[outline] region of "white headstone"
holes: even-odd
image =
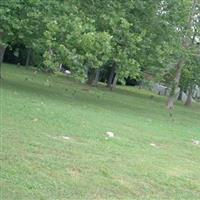
[[[67,70],[65,70],[64,73],[66,75],[70,75],[71,73],[71,71]]]
[[[182,99],[181,97],[182,102],[184,102],[185,103],[187,99],[187,96],[185,92],[182,92]]]
[[[155,93],[160,95],[165,96],[167,91],[167,87],[162,85],[158,83],[155,83],[153,86],[153,90]]]

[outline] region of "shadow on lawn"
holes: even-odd
[[[141,115],[146,114],[151,115],[156,112],[155,107],[160,102],[159,106],[164,103],[158,98],[153,98],[149,95],[137,93],[137,91],[129,91],[118,88],[113,91],[111,91],[103,86],[100,86],[96,88],[91,87],[85,84],[80,84],[76,82],[75,85],[77,85],[77,89],[70,86],[67,90],[63,87],[65,80],[69,85],[74,84],[73,80],[66,80],[65,77],[60,77],[58,82],[56,77],[52,79],[51,86],[46,86],[40,83],[45,82],[45,79],[39,81],[32,79],[31,81],[27,81],[20,78],[18,81],[14,80],[8,79],[3,80],[3,87],[7,88],[7,89],[20,92],[24,92],[31,95],[34,100],[34,96],[41,97],[41,101],[45,101],[44,97],[45,97],[51,100],[61,101],[63,103],[74,103],[78,105],[86,105],[103,108],[107,110],[121,111],[123,110],[126,112],[140,113]],[[124,101],[119,101],[121,97],[117,95],[122,95],[126,96],[133,97],[133,101],[131,104]],[[155,106],[143,106],[143,104],[155,104]],[[104,99],[104,95],[108,94],[111,98]],[[98,91],[102,91],[99,96]],[[58,90],[59,84],[61,85]],[[93,93],[89,93],[90,90]]]

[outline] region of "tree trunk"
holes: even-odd
[[[111,88],[112,86],[112,85],[114,78],[116,68],[114,63],[113,63],[109,77],[107,85],[107,87]]]
[[[175,96],[176,96],[175,91],[177,90],[180,80],[182,69],[184,65],[184,61],[182,57],[178,62],[176,66],[176,73],[173,83],[172,82],[171,92],[170,92],[167,104],[167,108],[170,110],[172,110],[174,108]]]
[[[185,106],[191,106],[192,104],[192,87],[189,87],[188,89],[188,93],[187,98],[185,104]]]
[[[101,69],[96,69],[95,77],[92,83],[92,86],[97,86],[98,82],[99,82],[100,70]]]
[[[28,67],[30,63],[31,49],[29,48],[28,47],[27,52],[26,62],[25,66]]]
[[[173,96],[169,96],[167,103],[167,108],[170,110],[172,110],[174,106],[174,97]]]
[[[116,73],[112,84],[111,89],[112,91],[115,87],[116,88],[117,81],[118,77],[117,78],[117,73]]]
[[[88,76],[87,84],[92,85],[93,82],[95,78],[95,69],[93,68],[89,68],[87,76]]]
[[[183,92],[181,88],[180,90],[178,98],[178,101],[182,101],[182,92]]]
[[[7,46],[1,45],[0,45],[0,80],[2,77],[1,71],[1,67],[3,60],[4,55],[6,47]]]
[[[180,58],[176,66],[176,73],[174,81],[173,80],[171,91],[168,99],[167,106],[168,109],[171,110],[174,108],[175,94],[175,92],[178,87],[180,80],[182,69],[184,65],[185,61],[185,59],[184,58]],[[193,18],[195,11],[197,0],[193,0],[191,9],[189,17],[188,22],[186,25],[186,33],[185,37],[182,38],[182,47],[186,50],[188,49],[190,45],[194,43],[196,33],[194,31],[194,36],[191,43],[187,41],[189,41],[191,40],[187,39],[191,37],[187,34],[191,31],[190,30],[192,27]]]

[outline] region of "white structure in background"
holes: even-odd
[[[71,73],[71,71],[67,70],[65,70],[64,73],[66,75],[70,75]]]
[[[153,86],[152,90],[157,94],[163,96],[167,96],[171,93],[170,92],[171,89],[165,86],[158,83],[155,83]],[[176,88],[175,92],[176,98],[177,99],[178,99],[180,91],[180,88]]]
[[[175,98],[177,101],[180,93],[180,88],[179,87],[175,89]]]
[[[159,95],[163,96],[167,96],[171,93],[170,92],[171,89],[158,83],[155,83],[152,87],[152,91]],[[192,101],[195,102],[195,99],[200,99],[200,87],[197,85],[196,85],[193,90],[193,92],[192,97],[193,97]],[[185,103],[187,99],[187,93],[183,92],[182,91],[181,97],[181,101]],[[176,99],[177,101],[180,93],[180,88],[177,88],[175,91]]]
[[[152,90],[157,94],[163,96],[167,96],[171,93],[170,92],[171,89],[165,86],[158,83],[155,83],[153,86]],[[179,86],[175,91],[175,99],[177,100],[179,96],[180,90]]]
[[[197,84],[194,88],[193,93],[192,97],[193,95],[193,98],[198,99],[200,99],[200,88]]]
[[[65,69],[61,63],[59,67],[60,68],[60,72],[62,72],[66,75],[71,75],[71,71]]]
[[[184,102],[185,103],[187,99],[187,94],[184,92],[182,92],[181,97],[182,102]]]
[[[154,84],[152,89],[153,89],[154,92],[156,92],[156,94],[164,96],[166,96],[167,92],[168,87],[167,89],[167,87],[162,85],[158,83],[157,83],[155,84]]]

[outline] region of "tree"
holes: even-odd
[[[65,11],[65,7],[61,0],[59,1],[53,1],[31,0],[10,0],[8,1],[1,1],[0,6],[0,12],[1,18],[0,25],[1,23],[0,32],[0,54],[1,62],[4,55],[5,49],[8,45],[15,43],[20,43],[25,45],[29,49],[36,49],[37,51],[42,49],[42,43],[44,45],[43,34],[46,29],[47,22],[55,18],[61,14]],[[27,57],[27,65],[29,59],[30,53]]]
[[[46,47],[46,51],[44,55],[45,62],[44,60],[45,65],[55,68],[61,63],[69,66],[73,73],[77,78],[82,80],[86,79],[88,72],[100,68],[103,64],[108,59],[110,55],[111,49],[110,43],[111,37],[107,32],[97,32],[93,24],[93,21],[87,18],[82,18],[72,12],[73,13],[63,15],[55,20],[48,23],[46,33],[45,31]]]
[[[108,87],[112,88],[115,84],[118,77],[122,81],[124,81],[124,78],[130,76],[135,77],[139,72],[139,66],[137,61],[136,50],[138,49],[137,45],[141,40],[141,33],[134,31],[134,22],[131,22],[133,18],[130,18],[129,15],[132,11],[133,5],[134,7],[134,2],[128,2],[112,0],[108,2],[109,1],[103,1],[96,0],[90,5],[87,0],[85,1],[79,1],[79,9],[83,11],[83,12],[87,17],[95,20],[95,27],[97,31],[101,32],[105,32],[109,33],[112,37],[111,42],[112,47],[112,51],[110,59],[105,62],[110,64],[108,65],[103,65],[109,67],[110,75],[107,83]],[[139,19],[139,16],[136,17]]]
[[[196,85],[200,85],[200,60],[199,58],[195,56],[191,56],[188,62],[186,63],[184,69],[183,67],[182,75],[180,81],[180,85],[187,94],[187,98],[185,104],[187,106],[191,106],[192,104],[192,98],[193,90],[194,90]]]
[[[167,106],[169,110],[172,110],[174,106],[175,97],[175,93],[176,89],[179,85],[180,80],[182,71],[184,66],[187,61],[185,58],[187,58],[188,54],[190,54],[190,48],[192,44],[193,46],[193,39],[195,32],[193,31],[197,28],[194,27],[199,24],[195,24],[195,19],[198,12],[199,14],[199,3],[197,0],[193,0],[193,1],[184,2],[187,9],[184,9],[187,11],[183,12],[188,16],[187,22],[184,20],[180,21],[179,26],[177,24],[176,27],[177,32],[180,36],[179,43],[177,44],[179,52],[178,58],[178,62],[176,63],[175,68],[176,70],[174,79],[172,82],[171,87],[171,91],[168,99]],[[190,8],[188,13],[188,7],[192,7]]]
[[[90,14],[91,11],[88,5],[80,1],[81,5],[83,5],[82,12],[77,13],[76,10],[69,15],[65,15],[59,18],[54,22],[50,22],[46,33],[47,49],[51,49],[53,51],[46,51],[44,56],[46,65],[58,66],[58,60],[70,66],[74,73],[82,77],[86,77],[88,74],[88,82],[92,84],[99,72],[100,67],[107,62],[111,60],[115,68],[113,74],[117,72],[120,78],[123,78],[136,72],[137,72],[138,68],[134,53],[136,49],[136,45],[141,39],[138,34],[134,33],[132,27],[133,25],[124,18],[118,16],[114,7],[112,10],[112,16],[108,16],[99,11],[93,15]],[[98,11],[99,2],[98,0],[93,5]],[[87,10],[89,14],[86,14]],[[113,77],[109,78],[113,80]]]

